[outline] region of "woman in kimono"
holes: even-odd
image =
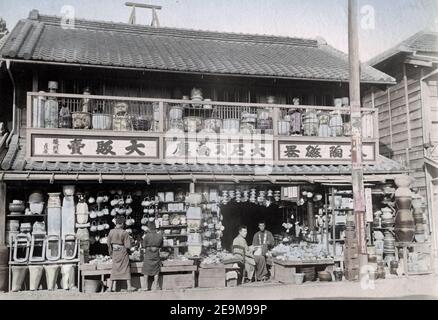
[[[123,216],[118,216],[116,219],[116,224],[115,229],[113,229],[109,232],[107,244],[109,253],[112,258],[112,267],[110,281],[108,292],[115,291],[116,287],[116,281],[122,280],[127,281],[127,291],[135,291],[131,283],[131,277],[129,255],[129,251],[131,247],[131,243],[129,235],[123,228],[124,227],[125,219]]]
[[[144,254],[144,259],[142,271],[143,271],[145,284],[144,283],[144,288],[147,288],[148,292],[151,288],[154,281],[155,284],[154,289],[159,289],[159,274],[161,266],[160,253],[160,249],[163,245],[163,236],[157,232],[156,227],[154,222],[150,222],[148,225],[148,232],[145,234],[143,242]]]

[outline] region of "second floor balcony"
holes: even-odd
[[[350,110],[347,102],[336,101],[336,106],[301,105],[296,100],[294,105],[221,102],[202,100],[181,100],[47,93],[28,92],[27,98],[27,133],[28,145],[27,156],[38,159],[61,159],[69,162],[79,157],[89,157],[93,162],[114,161],[162,162],[171,160],[177,162],[193,161],[197,162],[228,161],[235,163],[258,163],[267,160],[277,163],[348,163],[351,157],[350,148],[351,127]],[[362,108],[363,160],[370,162],[375,161],[378,153],[378,143],[377,110]]]

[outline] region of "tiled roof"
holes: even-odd
[[[375,66],[389,59],[395,55],[401,53],[413,53],[417,52],[426,53],[431,53],[435,54],[438,53],[438,32],[426,31],[420,31],[397,45],[387,50],[375,57],[368,61],[368,65]]]
[[[35,161],[27,162],[25,158],[25,141],[14,136],[8,153],[4,159],[1,166],[3,170],[8,171],[9,170],[23,172],[48,172],[71,173],[81,172],[84,173],[131,173],[166,174],[170,173],[179,174],[201,173],[222,174],[234,174],[238,175],[251,174],[258,171],[263,173],[263,166],[244,165],[192,164],[154,164],[132,163],[98,163],[76,162],[47,162]],[[352,172],[351,165],[297,165],[279,166],[272,166],[271,175],[333,175],[337,174],[348,175]],[[377,164],[364,165],[364,174],[384,174],[399,173],[407,170],[397,162],[379,155]]]
[[[158,28],[137,25],[76,19],[74,28],[61,27],[61,19],[57,17],[40,15],[33,11],[28,19],[20,20],[11,33],[0,54],[4,58],[99,66],[124,67],[176,72],[273,77],[296,79],[307,79],[327,81],[348,81],[349,72],[347,55],[320,41],[305,39],[259,35],[238,34],[170,28]],[[393,78],[367,65],[362,65],[362,81],[366,83],[394,83]]]

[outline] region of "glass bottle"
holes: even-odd
[[[58,128],[58,101],[56,97],[48,97],[45,104],[45,123],[44,127],[47,128]],[[58,88],[58,83],[54,81],[50,81],[48,85],[49,91],[51,93],[55,93]]]

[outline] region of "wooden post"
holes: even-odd
[[[367,249],[366,236],[365,213],[365,202],[363,176],[362,147],[362,136],[361,129],[362,123],[361,119],[360,88],[360,71],[359,50],[358,27],[358,0],[349,0],[349,5],[348,9],[349,15],[349,54],[350,76],[349,86],[351,110],[352,136],[352,181],[354,208],[356,231],[356,237],[358,245],[358,252],[360,260],[360,267],[364,266],[367,262]]]
[[[6,245],[5,233],[6,227],[6,185],[3,181],[0,184],[0,247],[2,247]]]

